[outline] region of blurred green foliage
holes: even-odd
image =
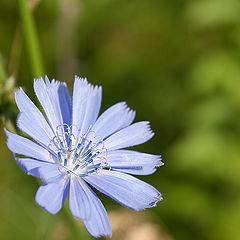
[[[103,85],[103,110],[117,101],[126,100],[131,107],[137,111],[136,120],[150,120],[156,135],[151,141],[134,149],[163,155],[165,165],[153,175],[141,178],[151,183],[163,193],[164,199],[156,208],[149,210],[159,224],[164,224],[168,232],[176,239],[236,240],[240,238],[240,115],[240,2],[236,0],[141,0],[81,0],[55,0],[51,1],[41,0],[33,11],[36,29],[46,73],[52,78],[67,81],[71,90],[74,75],[87,76],[91,83]],[[34,195],[37,185],[34,179],[21,172],[5,146],[5,137],[1,129],[1,154],[2,164],[0,170],[0,239],[45,239],[55,239],[54,230],[64,228],[68,224],[63,212],[52,217],[34,203]],[[1,0],[0,17],[0,52],[5,62],[6,76],[15,76],[18,86],[23,86],[34,100],[32,85],[36,72],[32,66],[30,49],[20,18],[19,1]],[[107,198],[102,196],[108,209],[119,207]],[[0,103],[0,110],[9,97],[4,95]],[[5,115],[9,108],[4,106]]]

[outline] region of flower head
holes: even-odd
[[[88,184],[117,201],[123,205],[134,210],[141,210],[155,206],[162,198],[160,193],[152,186],[128,174],[143,175],[151,174],[162,164],[160,156],[121,149],[144,143],[154,136],[147,121],[139,122],[132,124],[136,113],[129,109],[125,102],[118,103],[109,108],[98,117],[101,103],[102,91],[101,87],[91,85],[84,79],[76,76],[73,91],[73,97],[71,97],[66,84],[55,80],[49,81],[47,77],[34,80],[34,87],[35,93],[45,113],[46,118],[28,97],[21,88],[15,93],[15,100],[20,111],[17,121],[18,128],[28,135],[32,140],[10,132],[6,130],[8,148],[13,152],[16,160],[23,170],[33,176],[41,178],[43,182],[36,194],[36,202],[51,214],[56,214],[61,208],[69,192],[69,206],[73,216],[84,221],[86,228],[93,236],[111,235],[111,227],[107,213],[102,203]]]

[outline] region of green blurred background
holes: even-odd
[[[49,214],[35,204],[34,195],[39,185],[33,177],[28,176],[20,170],[6,147],[3,127],[7,125],[10,130],[15,122],[17,111],[13,100],[13,80],[10,76],[15,77],[15,87],[22,86],[36,103],[32,86],[33,78],[46,73],[51,78],[66,81],[71,91],[75,74],[86,76],[91,83],[103,86],[103,96],[102,111],[116,102],[125,100],[137,112],[136,121],[149,120],[156,136],[144,145],[135,147],[136,150],[162,155],[165,165],[153,175],[140,178],[152,184],[163,193],[164,199],[158,206],[145,212],[152,223],[162,234],[157,234],[154,239],[207,240],[240,240],[240,46],[240,0],[72,0],[33,0],[28,3],[24,0],[0,0],[0,52],[1,56],[0,77],[0,106],[1,122],[0,139],[1,145],[0,156],[1,160],[0,175],[0,239],[77,239],[72,230],[69,216],[62,211],[55,216]],[[118,210],[124,212],[125,208],[99,193],[109,212]],[[140,239],[140,237],[127,237],[123,234],[119,239]],[[113,232],[113,239],[117,239],[117,233]],[[87,233],[83,239],[90,237]],[[30,9],[25,7],[30,4]]]

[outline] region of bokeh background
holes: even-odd
[[[156,136],[149,142],[133,149],[156,154],[162,154],[165,164],[153,175],[140,178],[155,186],[163,193],[164,199],[156,208],[136,213],[125,208],[99,193],[110,215],[114,231],[112,239],[140,240],[144,239],[169,240],[173,239],[188,240],[240,240],[240,14],[240,0],[65,0],[0,0],[0,119],[0,239],[92,239],[81,224],[76,221],[63,210],[53,217],[35,204],[34,196],[39,184],[34,178],[23,173],[12,158],[6,146],[3,128],[6,126],[13,131],[17,113],[13,98],[14,89],[21,85],[37,104],[32,88],[33,78],[45,74],[52,78],[67,82],[71,91],[75,74],[86,76],[91,83],[103,86],[103,96],[102,111],[114,103],[125,100],[137,112],[136,121],[149,120]],[[81,232],[76,234],[76,222]]]

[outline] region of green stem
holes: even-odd
[[[4,83],[6,80],[6,74],[4,69],[2,56],[0,54],[0,83]]]
[[[34,77],[39,77],[43,75],[44,74],[42,61],[40,51],[35,24],[33,18],[32,12],[30,8],[27,0],[19,0],[19,8],[22,25],[25,40],[31,66]]]

